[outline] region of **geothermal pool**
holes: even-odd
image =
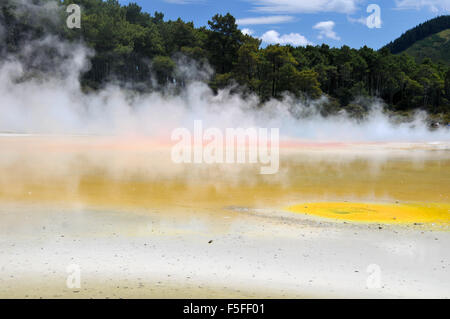
[[[0,139],[0,297],[100,298],[139,297],[171,298],[210,297],[303,297],[433,297],[450,298],[450,232],[450,143],[315,143],[304,141],[282,143],[279,173],[272,175],[259,175],[259,164],[175,164],[170,161],[170,148],[160,140],[134,137],[3,135]],[[81,278],[79,287],[70,287],[66,284],[71,264],[79,266]]]

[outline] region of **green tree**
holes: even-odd
[[[278,45],[271,45],[266,48],[263,53],[264,55],[264,63],[266,67],[266,80],[270,85],[271,91],[270,93],[271,97],[280,97],[280,93],[281,93],[287,89],[286,84],[286,80],[280,83],[281,75],[282,70],[285,78],[290,75],[286,72],[292,73],[292,68],[288,66],[283,68],[283,66],[287,65],[296,66],[297,62],[289,51],[287,47],[285,47]]]
[[[230,14],[228,13],[224,16],[217,14],[208,23],[212,32],[209,32],[206,46],[208,51],[210,52],[211,62],[219,73],[227,73],[232,72],[233,62],[237,60],[238,51],[242,42],[242,32],[238,29],[235,18]]]
[[[239,48],[238,53],[237,61],[234,66],[233,71],[235,77],[238,82],[242,85],[246,86],[253,91],[255,91],[259,88],[260,80],[258,77],[258,67],[260,63],[260,57],[258,54],[261,41],[257,39],[252,38],[248,36],[245,36],[244,44]]]
[[[165,56],[157,56],[153,58],[152,65],[152,70],[153,70],[156,77],[157,81],[160,86],[164,86],[169,83],[173,82],[174,76],[175,67],[176,67],[175,63],[169,57]]]

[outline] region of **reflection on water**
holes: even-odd
[[[0,202],[27,202],[39,205],[46,203],[71,203],[97,207],[154,209],[161,208],[177,210],[181,207],[190,207],[196,209],[219,209],[229,206],[281,208],[293,204],[312,201],[409,202],[450,203],[450,151],[426,147],[419,145],[403,147],[386,145],[341,145],[329,146],[306,145],[282,149],[279,173],[274,175],[259,175],[259,166],[247,164],[210,165],[202,164],[173,164],[170,160],[170,149],[144,140],[83,137],[17,137],[0,137]]]

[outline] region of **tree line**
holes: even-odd
[[[345,109],[355,116],[361,116],[367,109],[367,105],[359,101],[375,98],[382,98],[392,112],[408,112],[419,108],[434,114],[446,114],[447,119],[450,112],[450,67],[426,59],[419,64],[408,54],[393,54],[388,46],[377,51],[365,46],[359,49],[354,49],[344,45],[340,48],[331,48],[327,45],[299,47],[275,45],[262,47],[259,39],[242,33],[237,26],[235,18],[230,14],[223,15],[217,14],[208,21],[208,26],[196,28],[193,23],[180,20],[166,21],[162,13],[156,11],[153,15],[142,11],[141,7],[134,2],[124,6],[116,0],[60,0],[62,7],[76,2],[82,9],[82,29],[70,29],[61,26],[65,12],[61,10],[61,24],[48,23],[38,24],[23,10],[16,10],[21,4],[13,0],[3,0],[1,6],[0,20],[7,27],[4,45],[10,53],[18,49],[23,41],[51,32],[71,41],[82,40],[97,53],[91,59],[91,68],[81,77],[84,88],[97,89],[112,79],[124,83],[134,83],[138,89],[156,89],[170,86],[183,87],[188,79],[177,71],[176,62],[181,56],[200,65],[210,65],[215,73],[208,83],[213,90],[229,87],[241,94],[257,94],[261,101],[281,98],[286,94],[305,99],[316,99],[326,94],[330,99],[324,110],[326,114]],[[44,4],[50,0],[33,0],[36,5]],[[49,19],[43,14],[42,19]]]

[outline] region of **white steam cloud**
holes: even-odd
[[[27,43],[17,55],[10,55],[0,61],[0,133],[81,134],[93,134],[116,135],[139,134],[148,136],[169,137],[172,130],[178,127],[191,127],[194,120],[203,120],[205,126],[222,128],[231,127],[255,127],[280,128],[281,137],[320,141],[449,141],[449,130],[445,128],[433,131],[428,130],[423,114],[419,114],[411,123],[395,124],[381,112],[381,105],[374,105],[368,119],[362,122],[350,118],[344,113],[334,116],[322,117],[319,110],[326,101],[325,97],[315,101],[306,102],[287,96],[281,101],[271,100],[261,105],[257,97],[253,95],[246,97],[231,93],[230,89],[220,90],[216,95],[202,80],[211,75],[211,69],[201,68],[185,59],[178,59],[178,73],[191,80],[181,92],[171,93],[176,91],[170,89],[160,92],[138,94],[112,84],[98,91],[86,93],[80,88],[80,75],[90,68],[89,59],[94,53],[81,44],[66,43],[55,37],[49,36],[42,39]],[[27,68],[31,63],[46,71],[30,77]],[[44,48],[52,48],[54,54],[50,60]]]

